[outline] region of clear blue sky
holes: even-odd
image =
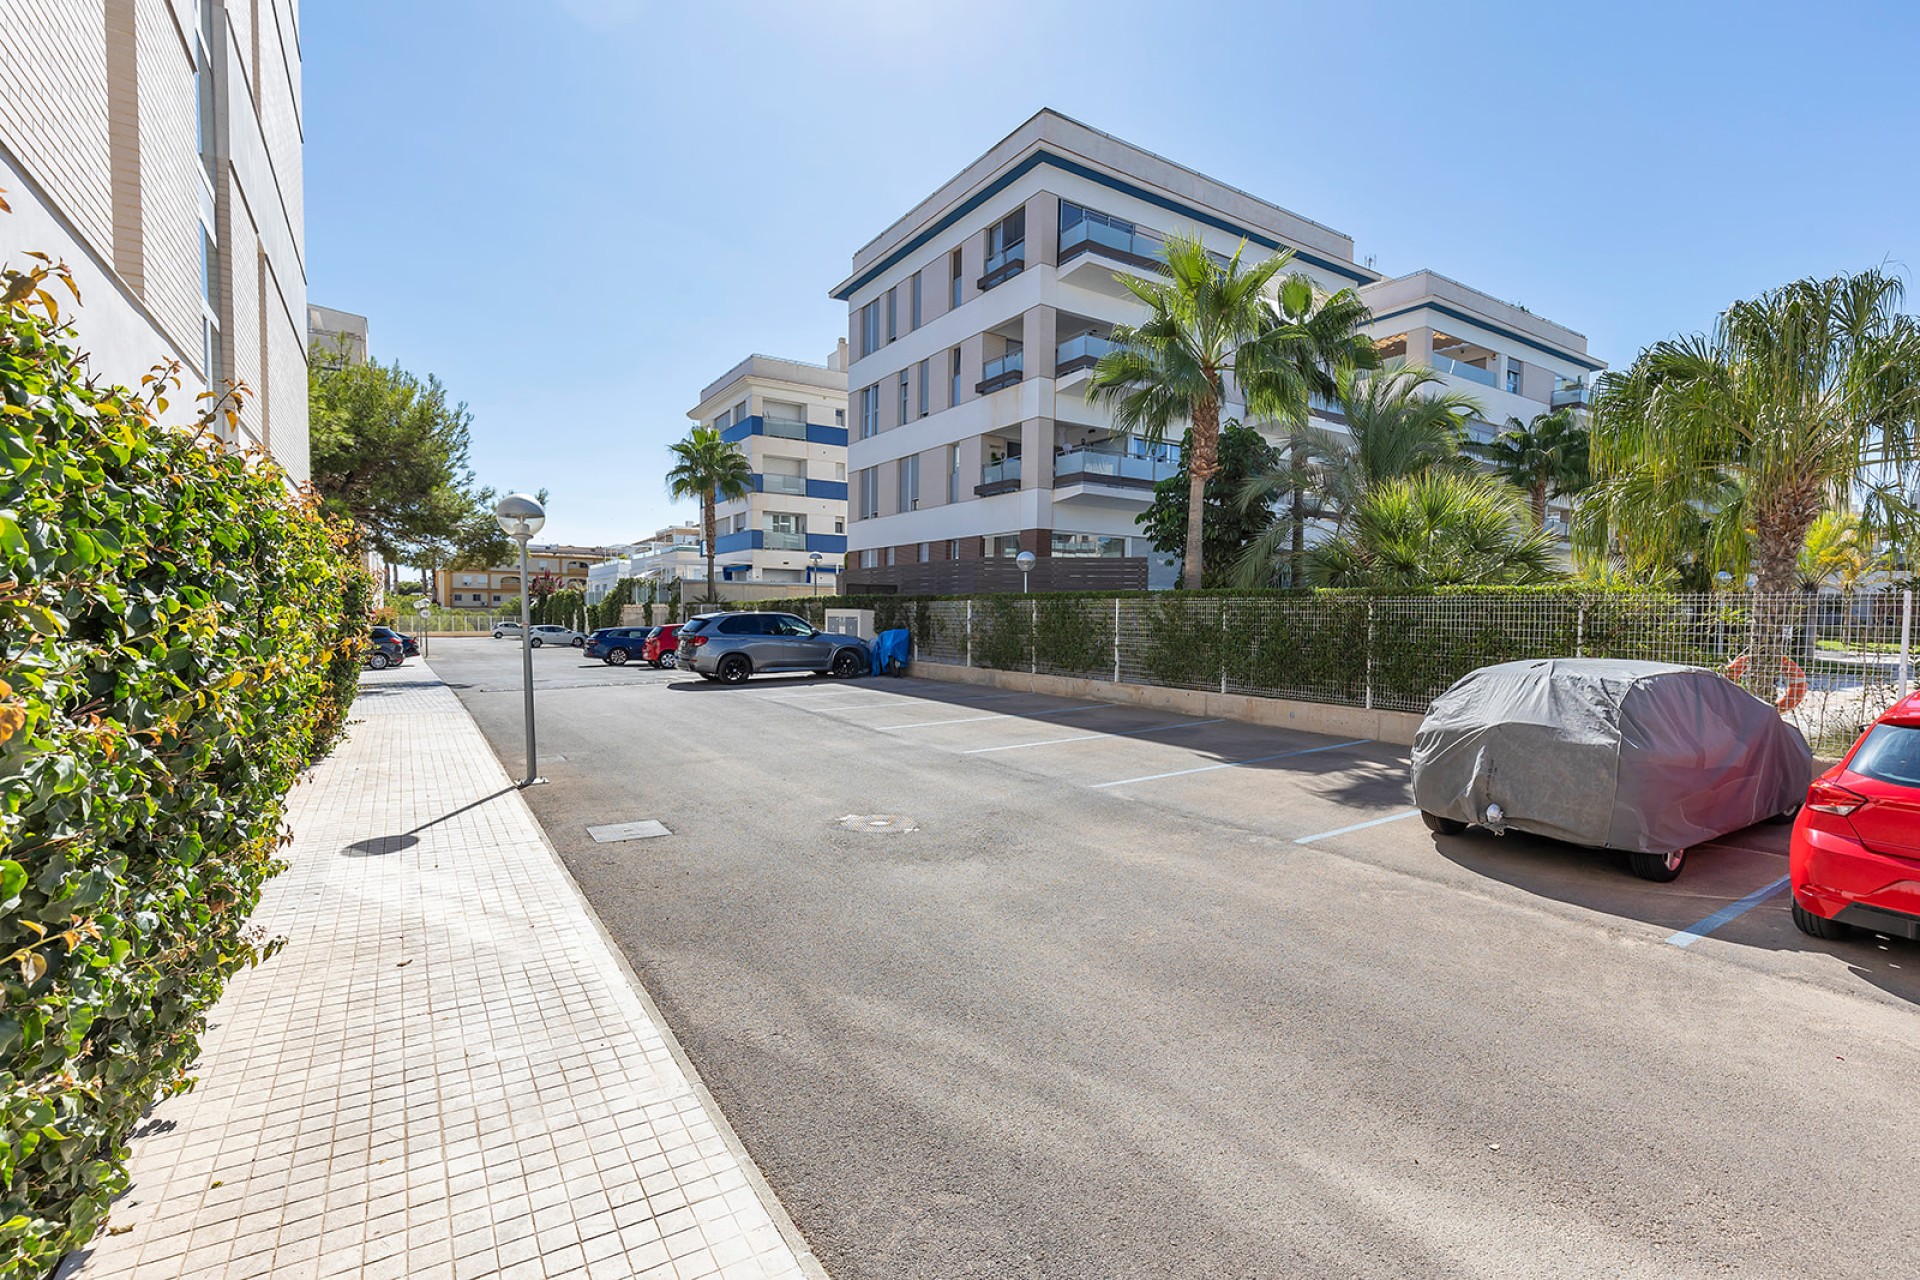
[[[1728,301],[1801,275],[1914,263],[1920,224],[1919,107],[1904,80],[1920,14],[1910,5],[1747,3],[1194,3],[817,0],[781,4],[624,0],[321,0],[304,5],[308,289],[314,302],[369,314],[375,356],[442,379],[471,409],[478,476],[498,488],[551,489],[548,535],[588,544],[631,540],[670,520],[660,475],[702,386],[752,350],[820,361],[846,327],[844,307],[827,299],[857,247],[1036,110],[1049,106],[1347,233],[1390,274],[1429,266],[1587,334],[1594,354],[1618,366],[1649,340],[1704,327]]]

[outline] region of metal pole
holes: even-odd
[[[1118,685],[1121,677],[1121,601],[1116,597],[1114,604],[1113,681]]]
[[[520,607],[522,632],[524,710],[526,749],[526,773],[519,786],[531,786],[543,781],[538,775],[533,684],[531,633],[528,580],[528,543],[530,535],[518,537],[521,577]]]
[[[1912,692],[1911,673],[1911,639],[1913,594],[1910,588],[1902,591],[1902,608],[1899,668],[1901,698],[1907,697]]]

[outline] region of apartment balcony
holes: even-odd
[[[1558,382],[1552,394],[1551,405],[1556,409],[1569,407],[1586,408],[1591,405],[1591,389],[1581,380],[1563,380]]]
[[[805,496],[807,492],[807,479],[803,476],[773,474],[769,473],[759,477],[759,487],[761,492]]]
[[[993,288],[1023,271],[1025,264],[1024,253],[1025,249],[1024,240],[989,256],[985,261],[983,273],[977,281],[977,287],[983,292]]]
[[[981,483],[974,488],[975,495],[984,497],[1018,490],[1021,485],[1022,471],[1020,458],[1014,457],[983,465]]]
[[[984,395],[1022,381],[1023,376],[1023,351],[1015,350],[993,360],[986,361],[983,367],[983,378],[975,385],[976,394]]]
[[[1431,367],[1437,372],[1467,380],[1490,387],[1497,386],[1495,374],[1492,370],[1478,367],[1446,356],[1436,354],[1431,357]]]
[[[765,549],[778,550],[803,551],[807,549],[807,536],[803,533],[793,533],[766,531],[762,536],[761,544]]]
[[[1083,220],[1060,233],[1059,262],[1063,269],[1072,259],[1090,252],[1120,263],[1156,271],[1164,255],[1164,240],[1156,234],[1142,230],[1124,231],[1105,223]]]
[[[1054,458],[1054,499],[1062,503],[1077,502],[1092,505],[1144,506],[1151,498],[1154,486],[1178,473],[1177,460],[1139,457],[1102,449],[1082,448],[1059,454]]]
[[[1056,352],[1055,378],[1064,378],[1078,371],[1091,369],[1103,356],[1117,349],[1117,345],[1109,339],[1089,333],[1072,338],[1058,344]]]
[[[796,420],[781,419],[768,416],[762,419],[764,436],[804,441],[807,437],[807,424],[804,419]]]

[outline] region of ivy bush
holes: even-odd
[[[237,393],[212,401],[197,431],[157,424],[179,380],[162,370],[138,392],[93,386],[48,290],[63,273],[43,267],[0,275],[0,639],[0,1155],[0,1280],[40,1275],[92,1235],[125,1182],[128,1134],[154,1101],[186,1088],[207,1013],[229,976],[277,947],[245,924],[265,881],[281,868],[283,798],[305,767],[340,735],[357,680],[372,588],[349,529],[331,522],[267,459],[219,444],[216,414],[232,425]]]

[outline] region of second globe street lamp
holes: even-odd
[[[520,576],[520,618],[523,655],[523,677],[526,754],[525,776],[517,785],[525,787],[544,782],[537,774],[537,759],[533,684],[528,543],[544,524],[545,514],[542,504],[531,495],[516,492],[500,500],[493,510],[501,530],[518,545]]]

